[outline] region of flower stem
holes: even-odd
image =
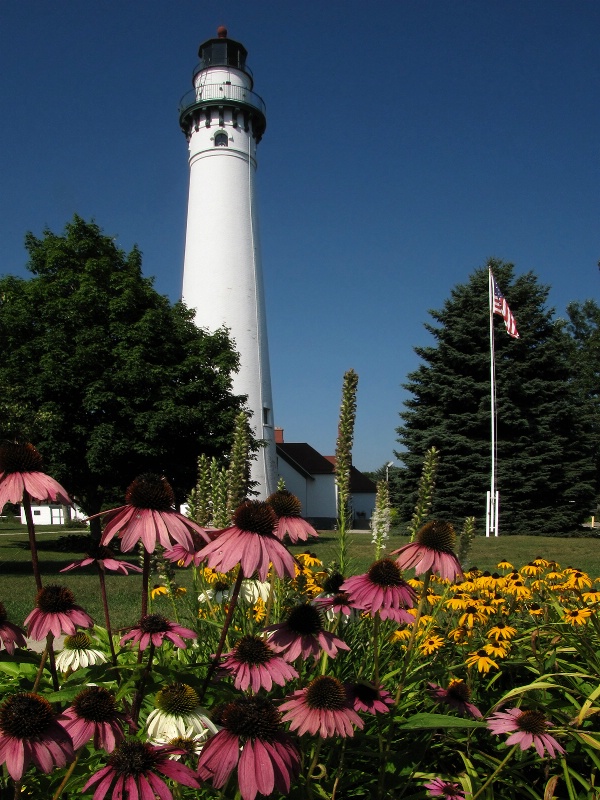
[[[37,591],[42,590],[42,583],[39,565],[36,539],[35,536],[35,526],[33,520],[30,496],[25,489],[23,492],[22,503],[27,525],[34,578],[35,579]]]
[[[224,646],[227,635],[237,603],[242,581],[244,577],[242,568],[240,566],[229,605],[228,611],[223,626],[216,652],[212,659],[210,664],[200,692],[199,701],[201,704],[211,679],[219,662]]]
[[[148,611],[149,584],[150,562],[150,555],[144,547],[143,562],[142,585],[141,612],[141,616],[143,617],[147,615]]]
[[[133,701],[131,711],[131,716],[135,724],[137,725],[142,702],[145,685],[151,671],[155,648],[154,644],[150,641],[149,648],[149,654],[147,663],[139,682]]]
[[[431,572],[429,569],[425,574],[423,580],[423,585],[419,602],[409,641],[406,650],[403,670],[401,679],[399,683],[395,699],[396,704],[398,704],[403,688],[410,662],[410,659],[418,631],[419,622],[424,610],[427,599],[427,594],[431,577]]]
[[[107,596],[104,569],[102,565],[98,563],[98,571],[104,615],[105,622],[113,666],[117,667],[117,659],[113,641],[110,618],[109,606]]]
[[[495,779],[505,766],[513,755],[515,751],[519,745],[515,744],[510,750],[507,755],[492,774],[480,788],[471,798],[471,800],[476,800],[487,788]]]
[[[40,664],[36,676],[32,690],[33,695],[38,692],[39,685],[45,664],[48,657],[48,647],[47,644],[42,654]]]
[[[65,788],[67,783],[71,776],[82,752],[81,748],[77,753],[74,759],[70,765],[61,783],[54,794],[52,800],[59,800]]]

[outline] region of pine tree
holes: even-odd
[[[501,317],[494,315],[497,404],[497,481],[500,494],[500,533],[561,535],[571,532],[588,512],[593,495],[594,467],[584,423],[578,420],[576,397],[569,361],[569,339],[563,324],[553,319],[553,310],[546,307],[548,287],[540,285],[532,272],[514,278],[512,265],[492,261],[492,270],[515,316],[521,338],[514,339],[506,335]],[[467,516],[484,517],[486,492],[490,484],[491,446],[488,269],[476,269],[468,283],[455,286],[442,309],[429,311],[436,324],[425,326],[435,339],[435,345],[414,349],[424,362],[409,377],[405,387],[413,395],[405,403],[398,440],[406,450],[395,455],[406,464],[401,473],[405,506],[401,509],[407,518],[415,501],[422,462],[429,447],[440,450],[440,463],[431,515],[448,519],[459,526]]]

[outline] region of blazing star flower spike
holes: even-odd
[[[50,773],[56,767],[62,767],[75,758],[71,737],[56,720],[52,707],[46,699],[32,693],[16,693],[5,699],[0,707],[0,764],[5,763],[12,780],[19,781],[32,761],[43,773]]]
[[[391,553],[398,556],[396,560],[398,567],[402,570],[414,568],[417,575],[431,571],[438,574],[443,578],[452,581],[463,575],[461,566],[453,550],[456,540],[456,536],[453,526],[446,522],[438,521],[433,521],[425,524],[418,532],[415,541]]]
[[[492,714],[488,721],[488,728],[494,735],[511,734],[506,741],[507,745],[519,745],[522,751],[534,746],[540,758],[544,757],[545,749],[553,759],[558,754],[564,754],[565,751],[555,738],[548,734],[547,730],[551,725],[542,712],[535,710],[529,710],[523,711],[518,708],[512,708],[505,711]]]
[[[273,533],[278,522],[275,513],[269,505],[260,501],[244,501],[234,513],[233,526],[225,529],[209,544],[200,551],[199,557],[206,560],[209,567],[226,573],[239,565],[245,577],[250,578],[257,572],[261,581],[265,582],[271,562],[278,577],[286,576],[293,578],[295,574],[294,559],[285,547]]]
[[[66,490],[55,480],[43,472],[41,455],[33,445],[28,443],[2,442],[0,446],[0,510],[6,503],[21,504],[25,491],[34,499],[41,501],[45,500],[70,506],[72,503]]]
[[[129,486],[126,493],[126,505],[94,515],[88,519],[107,515],[109,520],[102,535],[101,544],[106,545],[116,536],[121,539],[121,551],[126,552],[131,551],[140,540],[148,552],[154,552],[157,540],[167,550],[177,543],[189,550],[193,549],[192,532],[198,533],[205,541],[209,541],[209,536],[203,528],[174,509],[175,495],[168,481],[163,477],[149,473],[138,476]]]
[[[62,634],[72,635],[76,634],[76,627],[91,628],[94,623],[91,617],[79,606],[74,603],[74,596],[70,589],[56,585],[49,585],[39,590],[36,599],[36,607],[25,620],[24,624],[29,626],[28,631],[28,636],[37,641],[45,639],[50,632],[54,637],[58,637]]]
[[[274,532],[278,539],[283,540],[287,534],[291,542],[305,541],[310,537],[318,537],[318,532],[307,522],[301,516],[301,504],[298,498],[285,489],[277,491],[269,496],[266,501],[274,511],[277,517],[277,525]]]

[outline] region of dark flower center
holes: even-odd
[[[199,705],[199,699],[198,695],[194,689],[188,685],[183,683],[173,683],[160,690],[157,694],[155,700],[156,707],[168,714],[181,716],[189,713]]]
[[[113,695],[105,689],[101,687],[91,687],[80,693],[75,699],[73,705],[78,716],[90,722],[102,723],[114,721],[116,717],[116,704]]]
[[[516,722],[520,730],[533,735],[540,735],[546,732],[547,729],[546,720],[542,712],[532,710],[528,710],[523,712],[516,718]]]
[[[465,613],[470,614],[472,615],[477,613],[478,610],[476,606],[469,604],[465,609]]]
[[[495,572],[490,576],[495,580],[498,580],[500,577],[499,573]]]
[[[71,610],[74,606],[74,595],[70,589],[57,585],[49,585],[39,590],[36,599],[36,604],[39,609],[45,613],[62,613]]]
[[[465,682],[461,680],[451,681],[446,691],[449,700],[456,702],[463,703],[468,701],[471,695],[471,693]]]
[[[371,684],[364,682],[359,682],[361,683],[354,684],[352,688],[354,695],[363,703],[368,706],[379,698],[379,691]]]
[[[274,511],[277,517],[299,517],[301,514],[301,504],[298,498],[287,490],[279,490],[268,497],[266,502]]]
[[[223,592],[229,589],[230,588],[230,584],[226,582],[221,580],[217,580],[214,584],[214,591],[215,593],[219,592]]]
[[[477,651],[477,656],[480,658],[486,658],[487,656],[487,654],[485,650],[481,649]]]
[[[19,693],[8,697],[0,707],[0,729],[5,735],[20,739],[32,739],[44,733],[55,717],[50,703],[42,697],[32,693]]]
[[[394,586],[398,586],[403,583],[400,571],[395,562],[390,559],[383,559],[374,563],[369,569],[367,574],[371,582],[379,586],[385,587]]]
[[[323,584],[323,588],[326,593],[337,594],[340,588],[345,580],[344,576],[337,572],[334,572],[326,578]]]
[[[87,536],[82,544],[82,548],[81,548],[86,555],[97,560],[100,559],[115,558],[115,553],[110,547],[100,544],[93,536]]]
[[[491,573],[487,570],[482,573],[482,577],[491,577]]]
[[[343,709],[348,706],[347,692],[343,684],[335,678],[328,676],[319,676],[312,681],[308,686],[306,690],[306,703],[309,708],[317,710],[338,711]]]
[[[6,610],[4,605],[0,601],[0,624],[6,622],[8,618]]]
[[[279,738],[281,731],[280,723],[281,715],[275,705],[268,699],[257,696],[240,698],[225,705],[219,714],[219,724],[235,735],[244,739],[259,739],[265,741],[272,742]]]
[[[533,611],[537,611],[541,610],[541,606],[540,605],[536,603],[532,603],[530,607],[530,610]]]
[[[272,535],[273,531],[277,524],[277,517],[272,507],[265,502],[253,500],[247,500],[241,504],[235,512],[233,518],[234,525],[239,529],[265,536]]]
[[[273,652],[271,651],[266,642],[258,637],[247,635],[240,640],[235,647],[235,657],[240,662],[252,665],[262,665],[268,663],[274,656]]]
[[[125,497],[127,503],[139,508],[150,509],[160,511],[172,511],[175,501],[173,489],[165,478],[155,474],[148,473],[137,476],[127,489]]]
[[[450,523],[443,521],[431,521],[423,526],[418,532],[416,538],[419,544],[440,552],[453,552],[456,540],[456,535],[453,527]]]
[[[84,650],[89,649],[92,642],[89,636],[85,632],[79,631],[74,634],[66,636],[64,642],[64,648],[68,650]]]
[[[164,632],[169,631],[169,623],[167,619],[161,615],[157,614],[151,614],[142,617],[139,623],[139,627],[143,633],[150,633],[148,634]]]
[[[39,472],[43,470],[42,459],[40,454],[32,444],[28,443],[4,442],[0,445],[0,472],[10,473],[21,472]]]
[[[131,739],[122,742],[109,758],[108,763],[120,776],[139,775],[149,771],[154,767],[159,759],[150,745],[135,739]]]
[[[287,625],[293,632],[299,635],[315,635],[322,631],[322,622],[321,617],[318,611],[314,606],[307,604],[301,604],[294,607],[287,618]]]
[[[502,622],[498,622],[495,627],[500,630],[502,630],[506,628],[506,624]]]

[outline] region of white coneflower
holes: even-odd
[[[241,584],[239,595],[239,598],[248,604],[252,605],[256,604],[259,598],[265,603],[267,602],[270,592],[271,584],[267,581],[263,581],[248,579],[244,579]]]
[[[173,683],[158,691],[155,700],[155,710],[150,713],[146,721],[146,728],[149,738],[156,742],[169,742],[177,738],[186,739],[207,738],[209,734],[216,734],[218,730],[208,717],[205,709],[199,705],[198,695],[194,689],[187,684],[179,683]]]
[[[66,636],[64,640],[64,649],[56,656],[56,667],[62,672],[66,672],[106,662],[108,657],[99,650],[92,648],[92,639],[84,632],[80,631],[72,635]]]
[[[221,605],[229,600],[232,592],[232,586],[228,583],[224,581],[218,580],[208,588],[200,593],[198,596],[198,600],[201,604],[214,603]]]

